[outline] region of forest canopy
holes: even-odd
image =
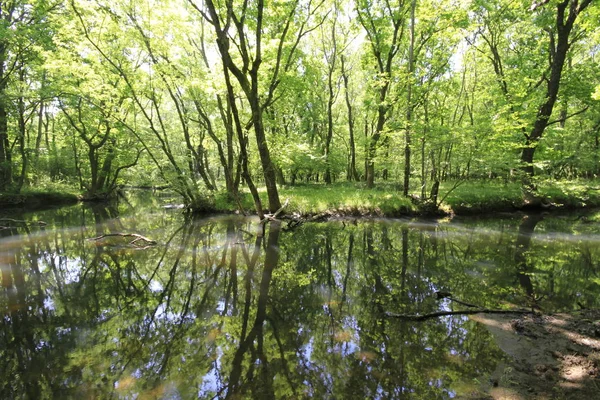
[[[251,193],[258,215],[281,208],[278,187],[306,182],[362,181],[368,189],[385,180],[406,196],[436,197],[440,182],[488,179],[519,181],[533,194],[540,179],[595,178],[600,172],[600,6],[590,0],[353,0],[234,0],[95,1],[0,0],[0,191],[17,193],[28,187],[73,186],[90,198],[110,196],[121,186],[168,186],[181,195],[188,206],[202,208],[213,193],[226,192],[233,201],[242,191]],[[258,194],[265,187],[267,203]]]

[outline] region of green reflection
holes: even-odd
[[[256,220],[230,216],[188,221],[176,213],[143,207],[131,200],[106,208],[77,207],[10,217],[45,221],[48,225],[15,223],[1,230],[0,249],[2,273],[0,352],[0,398],[8,398],[378,398],[449,398],[474,392],[494,369],[502,355],[485,328],[466,317],[443,318],[417,323],[387,318],[386,312],[422,314],[445,309],[463,309],[462,305],[435,298],[435,291],[450,291],[458,300],[491,308],[534,306],[547,311],[576,308],[578,304],[597,308],[598,236],[591,220],[567,216],[515,216],[497,219],[467,219],[450,222],[404,221],[346,221],[304,225],[289,231],[284,223],[272,222],[262,237]],[[92,241],[103,234],[138,233],[157,241],[159,245],[138,247],[114,235]]]

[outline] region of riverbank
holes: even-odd
[[[567,313],[513,316],[505,315],[479,314],[470,318],[487,327],[497,344],[507,356],[506,360],[499,364],[488,382],[482,382],[481,389],[461,398],[466,399],[589,399],[596,398],[600,393],[600,310],[581,310]]]
[[[4,209],[9,208],[16,208],[39,209],[57,207],[76,204],[77,202],[81,200],[81,197],[74,193],[68,192],[48,191],[40,190],[28,190],[18,194],[10,193],[0,193],[0,208]]]
[[[466,181],[457,185],[454,181],[441,183],[438,199],[439,207],[434,207],[431,203],[420,199],[415,188],[409,197],[404,197],[395,183],[379,183],[375,188],[369,189],[362,183],[351,183],[345,182],[329,185],[314,183],[280,187],[279,191],[282,202],[289,200],[284,213],[305,217],[324,216],[379,217],[428,216],[437,215],[485,215],[491,213],[535,210],[570,209],[578,209],[600,207],[600,181],[577,181],[543,182],[537,185],[540,202],[532,203],[524,201],[521,185],[517,182],[489,181]],[[81,195],[68,191],[27,190],[19,194],[0,193],[0,207],[5,208],[17,207],[31,209],[54,207],[73,204],[84,199]],[[229,199],[227,193],[220,192],[211,197],[209,209],[216,213],[226,213],[239,212],[240,204],[247,215],[255,213],[252,199],[249,193],[241,192],[239,202]],[[265,190],[259,190],[265,207],[268,203]]]
[[[420,199],[414,190],[411,197],[404,197],[396,185],[383,183],[370,190],[360,183],[339,183],[331,185],[319,184],[307,184],[292,186],[282,186],[279,191],[282,201],[290,199],[284,212],[309,217],[324,214],[335,216],[366,216],[389,217],[445,215],[482,215],[498,212],[563,209],[578,209],[600,207],[600,182],[588,181],[543,182],[538,185],[539,204],[524,201],[521,185],[516,182],[486,181],[469,181],[457,185],[453,182],[441,183],[438,200],[440,206],[436,208],[429,203]],[[217,212],[228,212],[236,208],[223,194],[215,197],[215,207]],[[243,194],[240,198],[240,204],[251,214],[254,210],[252,200],[249,194]],[[262,192],[263,204],[267,204],[266,193]]]

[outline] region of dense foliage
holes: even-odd
[[[382,179],[397,183],[398,190],[436,199],[440,181],[492,178],[520,181],[535,190],[537,176],[555,179],[597,176],[600,171],[600,6],[590,0],[436,0],[380,0],[198,1],[10,0],[0,2],[0,193],[59,183],[75,185],[90,198],[109,196],[120,185],[169,185],[182,195],[187,204],[201,209],[214,191],[225,190],[235,202],[242,187],[252,192],[256,210],[280,208],[278,185],[317,181],[364,180],[369,188]],[[257,190],[266,186],[268,205],[263,206]]]

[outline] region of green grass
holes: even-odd
[[[522,196],[521,185],[516,182],[510,182],[506,183],[499,181],[470,181],[462,183],[458,186],[446,196],[448,192],[453,186],[455,182],[445,182],[440,185],[440,200],[445,196],[443,207],[458,213],[479,213],[491,210],[498,211],[504,211],[513,209],[522,202]]]
[[[539,188],[540,193],[554,203],[561,206],[573,208],[592,207],[596,207],[600,206],[600,181],[582,180],[574,180],[572,181],[547,181],[540,183]]]
[[[333,185],[316,184],[282,188],[280,195],[282,200],[289,198],[289,209],[302,214],[316,214],[321,212],[330,211],[353,215],[362,215],[366,214],[377,215],[387,215],[391,216],[416,213],[417,209],[408,198],[403,197],[401,193],[392,189],[382,190],[377,188],[368,189],[361,185],[345,183],[340,183]]]
[[[391,216],[412,215],[426,213],[425,208],[420,208],[402,195],[394,183],[378,183],[374,189],[367,189],[363,183],[350,183],[342,182],[331,185],[319,184],[304,184],[293,186],[283,186],[279,188],[281,202],[290,199],[285,213],[299,213],[303,215],[311,215],[328,212],[357,216],[366,215],[380,215]],[[444,199],[441,209],[446,212],[453,212],[457,214],[483,214],[496,211],[514,211],[523,206],[523,194],[520,182],[505,182],[499,181],[466,181],[455,187],[454,181],[441,183],[438,200]],[[574,208],[600,206],[600,181],[541,181],[538,185],[538,193],[541,198],[559,207]],[[230,211],[237,208],[234,202],[227,200],[226,194],[220,193],[215,198],[216,209],[220,211]],[[254,207],[250,193],[243,193],[240,200],[245,210],[253,213]],[[268,207],[265,189],[259,189],[264,209]],[[414,187],[411,193],[416,194],[421,190]]]
[[[413,214],[418,211],[409,199],[403,197],[401,193],[388,188],[384,189],[379,188],[367,189],[362,184],[346,183],[337,183],[332,185],[318,184],[305,184],[293,186],[285,186],[279,187],[279,193],[282,204],[289,198],[289,203],[285,210],[286,213],[299,213],[303,215],[312,215],[324,212],[337,212],[344,215],[380,215],[395,216]],[[235,202],[228,200],[226,194],[220,193],[215,198],[215,206],[218,211],[229,211],[235,207]],[[240,195],[240,200],[245,210],[254,211],[254,205],[250,194],[245,192]],[[269,208],[265,189],[259,189],[263,208]]]

